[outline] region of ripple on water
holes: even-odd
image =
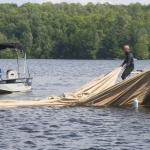
[[[62,108],[55,108],[45,107],[43,108],[22,108],[6,109],[5,111],[1,111],[1,115],[0,122],[1,120],[0,133],[0,140],[2,144],[0,145],[0,149],[38,149],[64,149],[68,150],[81,149],[95,149],[150,149],[150,138],[149,140],[150,133],[149,124],[150,122],[149,109],[145,111],[141,110],[138,112],[124,108],[87,108],[82,107]]]
[[[150,108],[139,109],[137,112],[133,109],[121,108],[100,108],[88,107],[56,108],[46,107],[38,108],[20,108],[0,109],[0,149],[3,150],[58,150],[115,150],[150,150],[150,129],[149,127],[150,123]],[[98,60],[94,61],[88,60],[83,60],[79,61],[73,60],[29,60],[31,74],[34,78],[33,83],[33,90],[27,93],[20,93],[19,95],[15,93],[10,95],[1,95],[0,99],[32,99],[36,97],[45,97],[51,95],[61,95],[61,93],[71,91],[79,87],[88,81],[101,74],[106,73],[122,63],[122,61],[102,61]],[[0,62],[4,70],[10,69],[15,62],[15,60],[0,60]],[[136,61],[136,69],[145,69],[149,68],[150,60],[146,61]]]

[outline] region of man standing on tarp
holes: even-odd
[[[131,75],[130,74],[134,69],[134,59],[133,55],[130,51],[130,47],[127,45],[125,45],[124,48],[125,56],[126,56],[124,61],[121,66],[124,68],[122,69],[125,69],[121,77],[124,81],[125,80],[127,76]]]

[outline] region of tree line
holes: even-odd
[[[49,3],[38,4],[26,3],[20,6],[16,4],[0,4],[0,43],[7,42],[17,42],[23,45],[27,50],[27,54],[28,58],[63,59],[120,59],[124,57],[124,54],[122,50],[123,45],[129,44],[136,59],[149,59],[150,45],[150,5],[143,5],[139,3],[132,4],[128,5],[112,5],[108,3],[102,4],[98,3],[94,4],[90,2],[86,5],[83,5],[79,3],[71,3],[73,4],[63,3],[55,4],[48,2]],[[13,52],[8,50],[9,51],[0,51],[0,58],[13,58]]]

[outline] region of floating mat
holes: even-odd
[[[137,75],[123,81],[97,94],[79,103],[81,104],[78,105],[85,106],[85,105],[88,106],[117,106],[128,105],[132,104],[134,99],[137,98],[139,102],[139,104],[144,105],[150,105],[150,70],[146,71],[145,71]]]
[[[0,107],[27,107],[32,106],[30,107],[43,106],[117,106],[128,105],[132,104],[134,99],[136,98],[138,99],[140,104],[143,105],[150,105],[150,70],[146,71],[134,76],[119,83],[115,84],[116,81],[119,74],[121,70],[121,67],[120,67],[107,74],[101,76],[89,82],[80,88],[70,93],[66,93],[62,94],[62,97],[51,96],[46,98],[42,100],[30,101],[16,101],[18,100],[10,101],[0,101]]]
[[[112,86],[115,85],[116,81],[121,70],[121,67],[120,67],[106,74],[96,78],[86,84],[80,88],[70,93],[63,93],[61,97],[51,96],[39,101],[19,101],[15,100],[9,101],[0,101],[0,107],[8,107],[29,106],[72,106],[76,105],[80,102],[82,102],[95,95]]]

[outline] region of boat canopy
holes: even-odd
[[[24,53],[26,52],[26,49],[21,45],[17,43],[0,43],[0,50],[3,50],[9,48],[14,48],[18,49]]]

